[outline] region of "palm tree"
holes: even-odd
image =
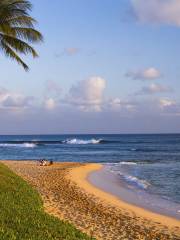
[[[29,68],[19,55],[20,54],[25,54],[23,55],[31,54],[35,59],[38,55],[34,48],[30,44],[38,42],[42,42],[43,38],[40,32],[39,32],[34,28],[34,24],[36,23],[35,19],[29,15],[29,11],[31,11],[32,6],[30,2],[26,0],[0,0],[0,48],[5,54],[7,56],[16,61],[27,71]]]

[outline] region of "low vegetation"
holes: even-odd
[[[92,239],[78,230],[73,226],[71,224],[67,223],[45,213],[43,207],[42,201],[38,193],[31,186],[1,163],[0,166],[0,239],[3,240],[69,240],[88,240]]]

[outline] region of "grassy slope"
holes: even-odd
[[[84,234],[74,228],[73,226],[47,214],[43,210],[43,205],[40,197],[36,191],[27,183],[22,179],[9,170],[6,166],[0,164],[0,239],[3,240],[57,240],[79,240],[83,239],[86,240],[91,239]]]

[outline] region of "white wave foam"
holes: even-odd
[[[96,139],[84,140],[73,138],[75,139],[70,139],[63,141],[63,143],[70,144],[77,144],[81,145],[88,144],[99,144],[101,141],[101,139],[96,140],[98,139]]]
[[[127,165],[130,166],[134,166],[138,165],[138,163],[132,162],[128,161],[130,162],[121,161],[123,162],[115,163],[110,163],[109,166],[110,167],[109,170],[117,175],[121,176],[123,179],[131,185],[133,186],[134,185],[139,188],[144,189],[144,190],[148,188],[151,184],[145,180],[139,178],[131,175],[126,171],[124,171],[125,167],[122,167]]]
[[[120,162],[120,165],[137,165],[137,163],[133,162]]]
[[[29,148],[33,148],[37,146],[35,143],[25,143],[24,142],[23,147]]]
[[[137,177],[129,175],[121,174],[120,172],[121,177],[122,175],[124,179],[128,182],[134,184],[143,189],[147,189],[150,185],[150,183],[144,180],[140,179],[137,178]]]
[[[32,143],[27,143],[17,144],[13,143],[15,144],[11,143],[2,143],[1,142],[0,147],[17,147],[28,148],[32,148],[36,147],[36,144]]]

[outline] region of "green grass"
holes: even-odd
[[[0,164],[0,240],[62,240],[82,240],[80,239],[88,240],[92,239],[75,228],[75,227],[68,223],[60,220],[56,218],[45,213],[43,209],[43,204],[41,199],[38,193],[26,182],[21,178],[15,174],[2,164]]]

